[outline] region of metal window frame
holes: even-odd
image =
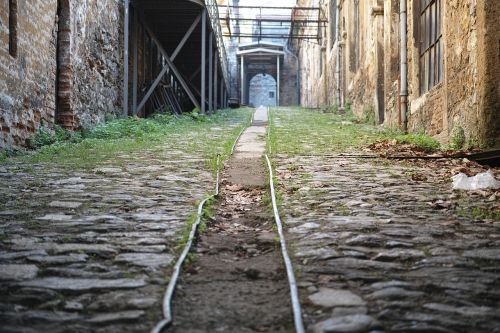
[[[419,50],[419,74],[420,83],[419,85],[420,95],[422,95],[430,90],[442,81],[442,75],[439,77],[439,65],[442,69],[442,62],[443,56],[441,40],[442,40],[442,28],[443,0],[428,0],[428,3],[424,6],[419,5],[420,7],[418,11],[419,25],[418,33],[420,41]],[[430,11],[433,4],[436,4],[436,9],[434,14],[435,32],[435,39],[432,39],[432,19],[431,17],[430,27],[425,20],[425,15]],[[422,32],[424,28],[430,44],[424,48],[424,42]],[[433,68],[431,68],[430,63],[431,52],[434,52],[434,61]],[[431,71],[434,72],[433,79],[431,83]],[[422,24],[422,19],[424,16],[424,27]],[[428,64],[425,63],[426,57],[428,58]],[[426,85],[421,84],[427,79]],[[441,52],[437,51],[439,45]],[[423,66],[422,64],[422,60],[424,60]],[[439,36],[437,32],[439,29]]]

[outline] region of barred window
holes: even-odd
[[[360,11],[359,0],[354,0],[353,9],[352,7],[353,13],[353,19],[351,25],[352,30],[352,34],[350,40],[350,69],[353,73],[358,70],[360,63]]]
[[[332,49],[337,39],[337,19],[336,14],[337,4],[337,0],[331,0],[329,3],[329,12],[330,20],[329,18],[330,32],[330,39],[329,37],[330,43],[330,49]]]
[[[420,0],[420,22],[419,26],[420,34],[420,93],[423,94],[442,81],[442,58],[443,58],[441,25],[442,21],[442,0]]]

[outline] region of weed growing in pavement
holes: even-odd
[[[313,110],[289,108],[291,109],[273,109],[270,124],[271,129],[270,142],[273,154],[319,154],[334,151],[340,151],[359,146],[369,141],[373,141],[380,136],[380,130],[370,125],[353,123],[354,118],[347,108],[345,115],[330,113],[321,113]]]
[[[361,120],[362,122],[362,123],[370,125],[376,125],[375,112],[373,108],[374,107],[366,107],[363,111],[363,115]]]
[[[21,156],[25,154],[25,151],[20,149],[14,148],[5,148],[1,150],[0,151],[0,163],[7,161],[9,158]]]
[[[489,220],[500,221],[500,211],[495,211],[491,209],[488,209],[480,207],[473,207],[469,209],[462,209],[457,212],[457,216],[458,215],[462,217],[471,218],[478,220],[484,220],[488,219]]]
[[[465,147],[466,141],[465,132],[462,126],[457,126],[452,129],[452,132],[450,142],[450,147],[455,150],[459,150]]]
[[[355,123],[356,118],[352,113],[351,104],[346,104],[346,115],[327,113],[322,113],[312,110],[300,108],[278,109],[273,109],[271,113],[270,128],[271,126],[270,145],[274,154],[282,153],[291,155],[298,154],[319,154],[344,151],[352,151],[364,145],[370,144],[380,140],[394,140],[402,144],[411,144],[427,152],[433,152],[440,148],[439,142],[423,133],[405,134],[394,128],[383,129],[366,123],[373,123],[374,116],[372,112],[365,117],[365,122]]]
[[[382,134],[382,139],[392,140],[396,140],[400,144],[410,144],[417,148],[422,150],[428,153],[436,152],[441,146],[439,142],[433,138],[427,135],[423,134],[395,134],[391,130],[391,132]]]
[[[186,222],[186,226],[184,231],[177,245],[177,250],[178,254],[180,254],[186,245],[189,239],[189,236],[192,229],[193,224],[196,222],[197,216],[197,212],[196,212],[192,214],[191,215]],[[199,204],[197,203],[196,207]]]
[[[30,148],[35,149],[61,142],[80,142],[82,139],[82,132],[71,132],[66,130],[59,125],[55,125],[53,129],[48,128],[46,125],[42,125],[34,135],[28,140],[28,144]]]
[[[142,150],[156,150],[165,149],[165,145],[177,146],[187,151],[203,150],[203,155],[210,158],[214,153],[226,148],[230,141],[234,141],[234,133],[239,132],[250,117],[252,113],[250,109],[239,109],[237,110],[220,110],[215,115],[199,117],[188,114],[181,116],[175,116],[167,114],[159,114],[146,119],[131,118],[111,120],[92,129],[88,129],[75,133],[68,132],[59,127],[51,130],[44,127],[30,140],[33,151],[24,154],[20,157],[28,163],[43,163],[52,162],[63,166],[85,168],[107,160],[113,160],[119,153],[127,153]],[[233,131],[215,136],[211,128],[216,126],[221,128],[240,123]],[[7,163],[13,156],[19,154],[4,149],[0,154],[0,162]]]

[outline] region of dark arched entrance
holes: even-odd
[[[273,107],[277,105],[276,101],[277,97],[277,85],[276,81],[273,76],[264,74],[257,74],[250,80],[249,85],[249,102],[250,106],[258,107],[261,106],[268,106]]]

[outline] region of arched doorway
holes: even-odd
[[[249,89],[249,104],[254,107],[265,106],[270,106],[272,107],[277,105],[276,101],[277,95],[277,84],[275,79],[273,76],[266,74],[257,74],[250,80]]]
[[[71,62],[71,12],[69,0],[58,0],[57,15],[58,19],[57,46],[57,50],[56,61],[57,65],[56,80],[56,104],[55,119],[56,123],[67,129],[74,129],[76,124],[71,102],[72,100],[73,76]]]

